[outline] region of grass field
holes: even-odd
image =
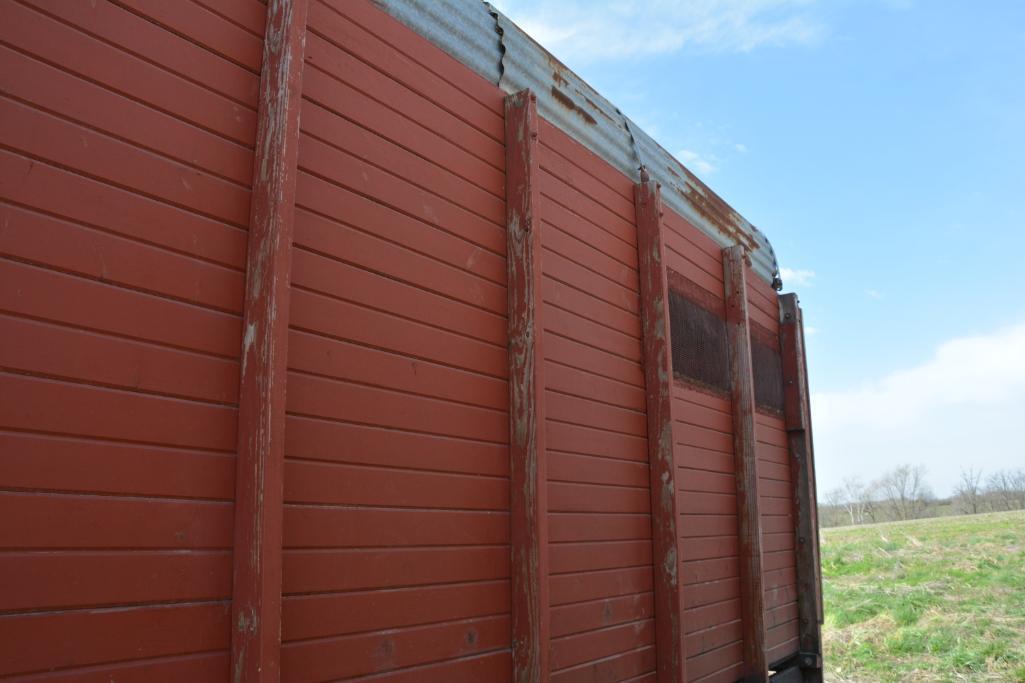
[[[1020,511],[824,529],[821,544],[825,621],[823,629],[825,663],[828,681],[1013,681],[1025,683],[1025,512]]]

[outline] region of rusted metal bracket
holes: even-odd
[[[672,376],[667,277],[662,230],[662,207],[660,189],[642,168],[641,181],[634,189],[637,232],[644,367],[646,392],[647,427],[652,519],[657,679],[660,683],[681,683],[686,680],[681,621],[683,603],[679,578],[680,557],[678,552],[677,505],[672,417]]]
[[[549,679],[549,645],[548,548],[545,425],[545,388],[541,315],[541,226],[538,214],[539,198],[538,120],[535,96],[529,91],[521,91],[505,98],[507,256],[508,278],[508,324],[510,447],[511,604],[513,679],[516,683],[535,683]]]
[[[231,649],[232,681],[249,683],[279,681],[280,664],[284,429],[290,268],[298,153],[301,86],[308,0],[271,0],[268,5],[259,101],[245,289],[238,421]]]
[[[796,665],[791,665],[784,669],[779,670],[768,679],[772,683],[803,683],[803,671]]]
[[[814,465],[802,314],[795,294],[786,294],[779,297],[781,322],[780,337],[784,390],[784,410],[790,456],[796,541],[796,566],[798,590],[799,643],[800,651],[798,662],[808,683],[822,681],[821,636],[822,608],[820,563]]]
[[[737,245],[723,249],[723,257],[728,347],[729,351],[738,521],[739,533],[740,578],[744,666],[742,679],[746,682],[765,681],[767,676],[761,530],[754,417],[755,410],[746,279],[746,258],[744,246]]]

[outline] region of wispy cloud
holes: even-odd
[[[677,156],[689,169],[698,173],[707,175],[715,172],[718,168],[716,158],[712,155],[702,155],[697,152],[686,149],[682,149],[677,152]]]
[[[733,146],[736,152],[743,153],[748,153],[748,149],[746,145],[742,143],[737,143]]]
[[[780,276],[784,283],[788,285],[801,286],[809,286],[814,278],[816,274],[813,270],[801,269],[793,269],[784,267],[780,269]]]
[[[869,288],[864,290],[865,294],[872,299],[879,300],[883,298],[883,294],[878,290]]]
[[[748,52],[761,47],[815,44],[826,34],[826,27],[812,12],[815,0],[611,0],[601,3],[579,0],[568,0],[556,3],[537,0],[501,0],[493,3],[543,45],[565,61],[598,61],[670,53],[689,46],[712,52]]]
[[[930,470],[932,482],[940,493],[945,493],[956,480],[960,467],[969,464],[990,471],[1004,467],[1019,466],[1025,459],[1025,420],[1021,420],[1021,408],[1025,403],[1025,323],[987,334],[953,339],[939,346],[929,360],[917,366],[902,370],[848,391],[816,393],[812,398],[820,492],[826,492],[846,476],[857,475],[868,480],[899,464],[924,464]]]

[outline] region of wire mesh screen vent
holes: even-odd
[[[781,358],[779,351],[773,347],[759,341],[752,334],[751,345],[751,354],[755,401],[757,408],[782,414],[784,407],[784,393]]]
[[[673,289],[669,290],[669,311],[673,374],[679,378],[719,392],[728,393],[730,388],[728,354],[725,321],[719,316],[685,297]]]

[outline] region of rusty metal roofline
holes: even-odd
[[[528,88],[537,94],[537,110],[546,119],[636,182],[640,180],[640,167],[646,167],[651,178],[661,184],[663,202],[723,247],[742,243],[749,252],[754,273],[778,289],[780,285],[778,264],[772,247],[765,235],[733,209],[690,171],[591,87],[490,4],[477,0],[375,0],[385,11],[506,92],[513,93]]]

